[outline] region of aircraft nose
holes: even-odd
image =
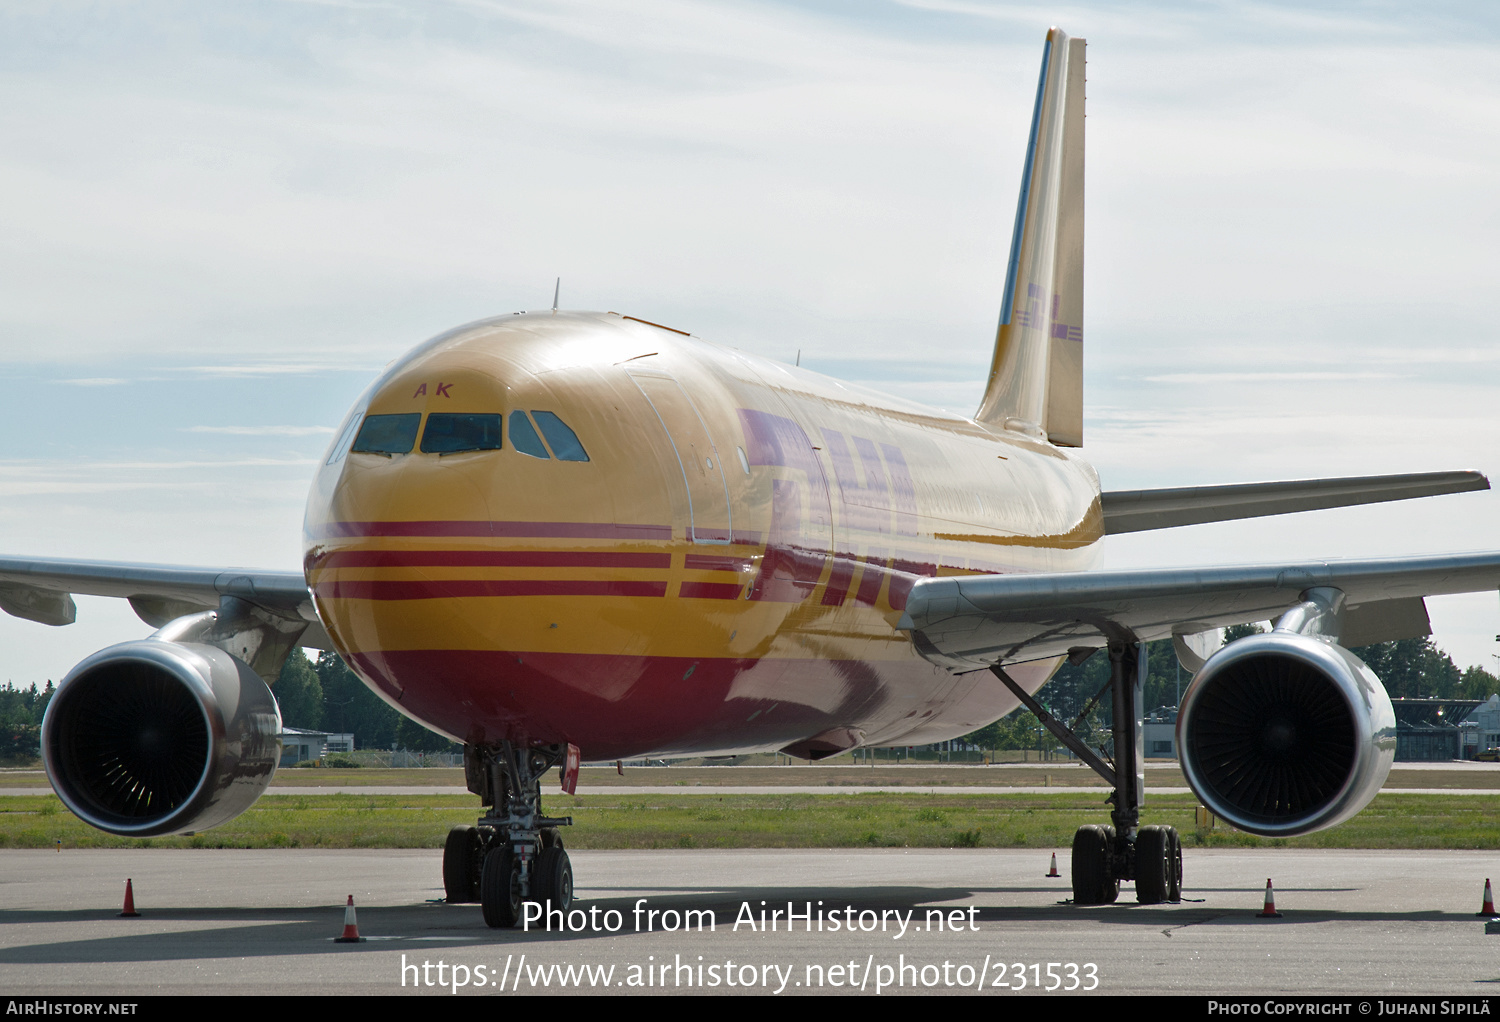
[[[618,398],[588,391],[596,373],[571,386],[548,374],[412,370],[389,381],[374,394],[320,506],[308,505],[308,578],[325,625],[357,670],[404,710],[462,740],[474,740],[473,726],[490,736],[519,716],[535,736],[538,716],[584,674],[571,667],[542,671],[531,666],[586,651],[612,655],[639,650],[665,605],[672,565],[673,508],[660,481],[644,479],[637,457],[630,472],[610,474],[613,467],[631,464],[640,439],[608,424]],[[472,680],[472,691],[457,699],[452,688],[458,675]]]
[[[520,366],[491,359],[484,366],[418,363],[395,375],[373,394],[358,425],[351,423],[346,452],[335,449],[325,470],[322,505],[309,504],[309,540],[328,540],[361,538],[406,547],[401,558],[384,557],[383,564],[415,567],[427,555],[423,568],[481,566],[480,549],[439,550],[448,539],[485,546],[489,559],[548,537],[588,536],[613,519],[614,503],[605,475],[607,464],[592,454],[607,446],[592,402]],[[328,536],[314,537],[316,521]]]

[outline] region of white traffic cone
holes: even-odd
[[[366,939],[359,935],[354,901],[351,893],[348,897],[346,908],[343,934],[335,939],[336,943],[349,943],[362,942]]]
[[[1279,918],[1283,915],[1276,910],[1271,879],[1267,878],[1264,906],[1262,912],[1257,914],[1257,918]]]

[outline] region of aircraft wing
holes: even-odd
[[[1402,558],[1092,572],[957,576],[923,579],[913,584],[899,628],[908,629],[918,653],[936,664],[959,671],[1054,656],[1079,648],[1098,648],[1112,641],[1147,641],[1273,618],[1298,601],[1301,593],[1314,586],[1335,587],[1346,593],[1345,625],[1341,645],[1352,646],[1428,634],[1424,596],[1500,589],[1500,552]]]
[[[1489,489],[1487,477],[1476,471],[1442,471],[1406,474],[1102,492],[1101,505],[1107,535],[1255,517]]]
[[[222,597],[236,597],[276,617],[308,623],[301,645],[331,649],[313,606],[301,572],[205,568],[123,562],[22,558],[0,558],[0,608],[11,615],[50,625],[67,625],[77,619],[73,594],[126,598],[141,619],[156,628],[181,615],[218,607]]]

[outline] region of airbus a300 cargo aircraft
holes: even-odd
[[[302,571],[282,573],[81,561],[0,560],[0,608],[46,625],[71,623],[74,593],[126,597],[154,634],[89,656],[61,682],[42,727],[44,763],[57,793],[80,818],[111,833],[144,836],[205,829],[242,813],[267,787],[278,761],[280,720],[271,685],[294,645],[336,649],[371,688],[404,714],[464,744],[467,782],[485,808],[476,825],[451,832],[442,865],[449,899],[480,902],[491,926],[513,925],[526,898],[568,904],[573,877],[556,820],[543,815],[539,778],[554,765],[571,791],[579,760],[782,751],[814,760],[863,746],[911,745],[961,736],[1024,703],[1115,787],[1110,825],[1082,827],[1072,848],[1075,901],[1114,901],[1120,879],[1134,879],[1140,901],[1173,900],[1181,889],[1181,846],[1171,828],[1142,827],[1141,643],[1170,636],[1194,678],[1177,725],[1185,773],[1202,802],[1236,826],[1261,835],[1295,835],[1335,824],[1361,809],[1382,785],[1394,753],[1394,714],[1381,682],[1344,647],[1428,633],[1423,596],[1500,586],[1500,554],[1118,572],[1087,571],[1109,534],[1487,488],[1484,477],[1467,472],[1106,493],[1078,451],[1082,439],[1084,43],[1053,28],[1046,40],[992,364],[983,403],[971,418],[933,412],[617,313],[537,312],[492,318],[442,333],[393,363],[352,409],[311,484]],[[1115,725],[1108,762],[1032,699],[1064,659],[1108,656]],[[1270,618],[1276,629],[1214,650],[1221,626]]]

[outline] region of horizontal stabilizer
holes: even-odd
[[[1490,489],[1486,476],[1472,470],[1407,474],[1105,492],[1100,495],[1106,534],[1117,534],[1414,498]]]

